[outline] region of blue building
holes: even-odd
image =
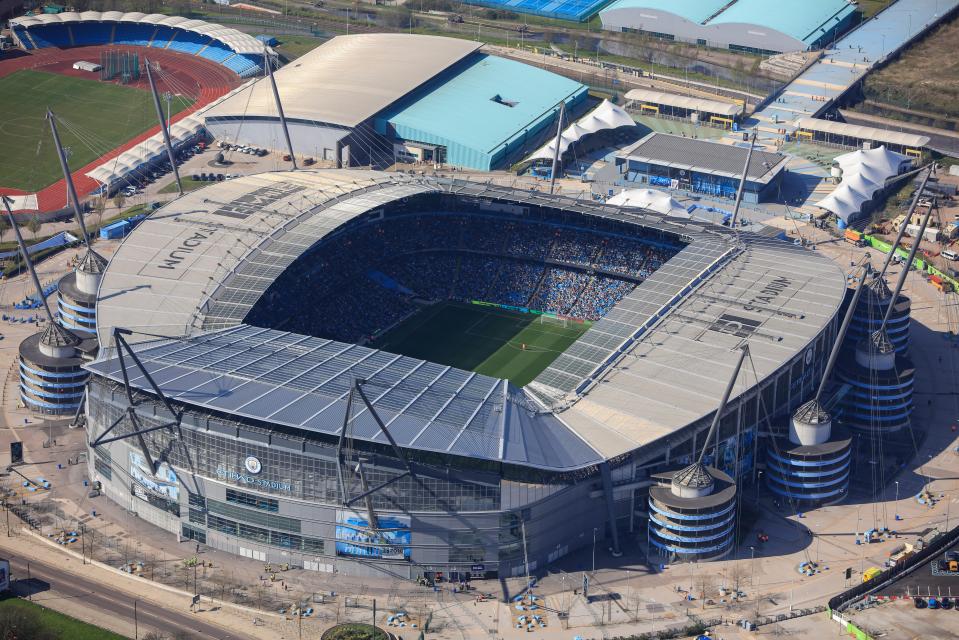
[[[515,61],[483,54],[477,54],[452,67],[421,90],[415,92],[377,117],[375,125],[377,132],[392,139],[397,160],[428,161],[479,170],[490,170],[501,166],[509,159],[533,151],[541,144],[544,131],[554,123],[562,102],[570,113],[586,101],[588,90],[584,85],[553,73]]]

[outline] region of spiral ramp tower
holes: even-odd
[[[57,319],[64,328],[79,334],[92,337],[96,331],[96,296],[101,278],[107,265],[106,259],[89,249],[72,272],[61,278],[58,284]]]
[[[796,410],[789,423],[788,434],[784,436],[773,436],[766,457],[766,476],[769,489],[798,511],[842,501],[847,495],[851,472],[852,441],[844,429],[834,428],[832,415],[823,404],[824,393],[845,341],[855,323],[856,314],[871,287],[864,282],[871,269],[868,262],[863,265],[851,300],[839,329],[815,396]]]
[[[649,489],[649,545],[668,558],[677,561],[694,561],[719,559],[726,556],[733,548],[735,539],[737,486],[733,478],[719,470],[696,462],[680,470],[652,475],[657,484]]]
[[[895,433],[909,427],[913,404],[914,379],[915,367],[907,355],[911,302],[900,294],[919,246],[918,242],[914,243],[900,273],[894,290],[890,292],[883,278],[902,240],[907,225],[902,225],[881,269],[868,286],[870,293],[857,303],[851,303],[860,321],[853,323],[859,332],[850,332],[852,357],[848,357],[838,371],[838,378],[851,388],[842,401],[842,421],[854,432],[871,437]],[[932,168],[928,168],[914,196],[907,219],[911,218],[932,173]],[[929,207],[923,217],[916,237],[922,238],[934,207]],[[861,332],[868,330],[868,334],[862,337]]]
[[[874,271],[856,308],[847,338],[849,344],[855,345],[864,340],[881,327],[885,312],[892,301],[892,292],[885,279],[878,272]],[[911,307],[910,297],[900,294],[895,303],[886,329],[890,340],[898,354],[905,355],[909,347],[909,330]]]
[[[718,469],[706,466],[703,461],[711,440],[717,428],[749,349],[747,341],[740,346],[741,353],[728,382],[705,439],[697,461],[679,470],[652,474],[652,478],[657,484],[651,487],[649,493],[648,547],[650,552],[656,551],[668,561],[693,561],[721,559],[735,547],[738,485],[735,479]]]

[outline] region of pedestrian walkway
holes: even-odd
[[[834,99],[838,98],[869,72],[937,23],[959,5],[959,0],[899,0],[839,40],[815,63],[783,89],[782,93],[753,115],[747,125],[756,127],[761,132],[778,137],[780,130],[793,134],[796,129],[795,121],[801,117],[814,117],[827,109]]]

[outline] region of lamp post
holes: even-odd
[[[896,521],[899,519],[898,509],[899,493],[899,481],[895,481],[895,490],[896,488],[895,495],[896,493],[895,502],[895,513],[894,517]]]
[[[752,585],[754,584],[755,568],[755,547],[750,545],[751,557],[751,577],[750,584]]]
[[[593,529],[592,559],[592,572],[595,573],[595,563],[596,539],[597,529],[595,526]]]

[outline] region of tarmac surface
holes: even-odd
[[[63,571],[62,567],[35,559],[27,560],[10,553],[12,547],[1,544],[11,562],[11,573],[16,579],[13,591],[18,597],[30,599],[37,604],[56,609],[56,600],[71,600],[77,605],[91,608],[102,614],[107,614],[136,627],[133,634],[143,633],[148,629],[160,630],[166,633],[188,633],[197,638],[223,640],[245,640],[251,636],[227,632],[221,628],[197,619],[196,615],[182,613],[142,600],[136,600],[126,591],[87,578]]]

